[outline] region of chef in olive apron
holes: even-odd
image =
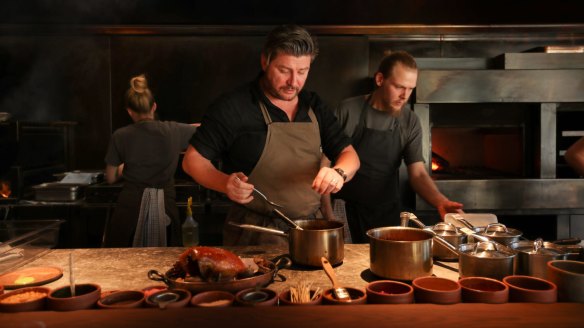
[[[347,184],[335,197],[345,200],[345,208],[353,243],[364,243],[368,241],[366,234],[367,230],[379,227],[400,225],[399,214],[401,210],[398,190],[399,182],[399,167],[403,158],[407,167],[411,186],[424,200],[436,207],[442,217],[449,212],[461,212],[462,204],[450,201],[439,191],[426,170],[422,150],[422,131],[418,117],[409,109],[402,110],[416,85],[418,70],[414,58],[406,52],[397,51],[383,59],[374,77],[376,88],[371,95],[354,97],[343,101],[337,109],[335,113],[346,133],[352,136],[352,143],[358,153],[361,163],[360,168],[351,182]]]
[[[269,200],[282,206],[279,210],[292,219],[324,219],[320,209],[322,195],[338,192],[359,167],[359,160],[348,136],[343,132],[334,115],[322,102],[315,93],[302,90],[312,61],[317,53],[316,45],[307,31],[299,26],[279,26],[270,33],[261,56],[262,72],[256,80],[218,98],[211,106],[203,119],[201,127],[192,139],[183,161],[183,169],[203,186],[226,194],[234,203],[227,215],[223,238],[225,245],[246,245],[287,244],[287,238],[271,234],[245,230],[232,224],[252,224],[287,231],[291,227],[273,212],[273,207],[254,191],[254,187],[267,196]],[[323,154],[336,160],[336,167],[320,167]],[[220,171],[214,164],[219,159],[222,165]]]

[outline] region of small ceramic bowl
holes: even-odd
[[[515,275],[504,277],[503,281],[509,288],[509,301],[514,302],[550,303],[555,303],[557,300],[557,286],[553,283],[544,279],[530,276]]]
[[[60,287],[52,291],[48,296],[47,301],[48,309],[58,311],[68,311],[92,308],[95,306],[101,295],[101,289],[99,285],[89,283],[87,284],[79,284],[75,285],[75,296],[71,297],[71,290],[69,285]]]
[[[110,309],[131,308],[136,308],[141,307],[144,302],[145,297],[143,292],[141,291],[125,290],[127,291],[118,291],[111,293],[106,296],[101,298],[97,303],[100,308]]]
[[[547,262],[547,278],[556,285],[558,290],[558,301],[563,302],[577,302],[584,303],[584,262],[569,260],[556,260]]]
[[[461,287],[461,291],[462,301],[468,303],[479,303],[500,304],[508,302],[509,294],[509,289],[506,284],[496,279],[484,277],[463,277],[458,282]]]
[[[8,292],[0,296],[0,311],[5,312],[39,311],[45,310],[47,297],[50,292],[50,289],[46,287],[27,287]]]
[[[165,285],[151,285],[153,286],[149,286],[142,289],[143,294],[144,292],[145,299],[149,297],[151,295],[159,291],[168,289],[169,288]]]
[[[322,291],[318,291],[318,294],[315,296],[317,289],[310,289],[310,301],[306,302],[293,302],[291,299],[291,293],[289,288],[280,293],[279,298],[278,296],[279,304],[282,305],[303,306],[308,305],[316,305],[321,304],[322,300]]]
[[[197,307],[228,307],[232,305],[236,297],[233,294],[226,291],[205,291],[207,292],[202,292],[193,296],[190,302],[191,305]]]
[[[2,285],[0,285],[0,294],[1,296],[4,292],[4,286]]]
[[[402,282],[387,280],[380,280],[378,281],[373,281],[366,286],[367,299],[367,303],[374,304],[399,304],[414,303],[414,292],[412,286]]]
[[[148,307],[158,307],[162,309],[167,308],[176,308],[185,307],[190,301],[192,296],[189,290],[183,289],[168,289],[166,290],[162,290],[155,293],[146,298],[145,302]]]
[[[336,305],[346,305],[365,304],[367,301],[367,295],[365,291],[361,289],[357,288],[349,287],[345,287],[351,299],[350,301],[342,301],[336,298],[333,291],[333,287],[324,291],[322,296],[323,300],[322,299],[323,304]]]
[[[412,283],[414,290],[415,303],[453,304],[461,302],[461,288],[458,282],[449,279],[431,276],[424,277],[420,277],[413,280]]]
[[[278,300],[278,294],[274,291],[267,288],[262,288],[258,289],[254,288],[249,288],[238,292],[235,296],[235,300],[238,305],[245,306],[272,306],[276,304]]]

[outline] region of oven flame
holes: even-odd
[[[433,172],[439,170],[441,167],[436,161],[432,160],[431,169]]]
[[[431,168],[432,172],[435,172],[443,170],[449,167],[449,162],[444,158],[438,154],[432,151]]]
[[[0,196],[3,198],[7,198],[11,195],[12,191],[11,191],[9,182],[0,181]]]

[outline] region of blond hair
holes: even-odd
[[[125,95],[126,107],[137,113],[144,114],[149,113],[152,108],[154,104],[154,98],[148,86],[147,80],[144,74],[133,77],[130,81],[130,87],[127,91]]]

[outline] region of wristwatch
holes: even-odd
[[[347,180],[347,176],[344,171],[340,168],[334,168],[334,169],[343,179],[343,181],[346,181]]]

